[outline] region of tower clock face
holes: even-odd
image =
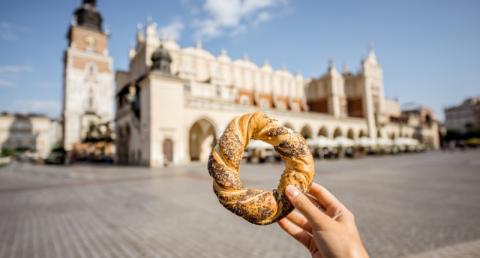
[[[89,50],[94,50],[96,47],[96,39],[92,34],[91,36],[90,34],[85,37],[86,48]]]

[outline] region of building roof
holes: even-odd
[[[445,109],[446,112],[458,109],[463,107],[470,106],[480,106],[480,96],[477,96],[473,97],[467,98],[459,105],[458,105],[447,107]]]
[[[16,112],[2,111],[1,113],[0,111],[0,116],[8,117],[23,118],[30,118],[34,117],[39,118],[48,118],[50,119],[47,115],[38,113],[20,113]]]
[[[75,10],[74,14],[76,25],[97,31],[102,32],[102,22],[103,18],[96,8],[96,0],[84,0],[82,5],[77,9]]]

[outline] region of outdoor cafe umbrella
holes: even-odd
[[[271,148],[273,147],[269,144],[263,141],[259,140],[250,140],[249,145],[248,143],[247,149],[266,149]]]
[[[329,138],[324,136],[318,136],[317,138],[313,139],[307,139],[307,143],[310,147],[317,148],[333,147],[336,146],[336,142]]]
[[[375,142],[373,141],[374,140],[364,136],[359,138],[355,141],[355,145],[362,147],[369,147],[375,145]]]
[[[349,147],[354,146],[354,141],[348,138],[341,136],[335,138],[335,142],[338,147]]]
[[[383,138],[378,138],[377,140],[377,144],[380,146],[391,146],[393,145],[393,141],[391,139],[385,138],[381,137]]]

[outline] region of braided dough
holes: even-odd
[[[218,143],[212,151],[208,164],[208,170],[214,180],[213,185],[214,191],[222,205],[234,213],[255,224],[262,225],[270,224],[279,220],[292,211],[293,207],[284,194],[286,186],[290,184],[294,185],[301,191],[305,193],[310,189],[314,174],[314,165],[312,156],[304,139],[301,135],[283,126],[277,121],[260,112],[255,112],[236,117],[228,124]],[[248,189],[243,187],[240,178],[239,166],[245,149],[251,138],[272,144],[286,164],[277,189],[270,191],[259,189]]]

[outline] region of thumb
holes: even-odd
[[[301,212],[307,219],[312,225],[312,229],[320,230],[324,229],[331,223],[331,219],[325,214],[316,206],[312,203],[306,195],[299,191],[296,187],[292,185],[288,185],[285,192],[289,200],[295,208]]]

